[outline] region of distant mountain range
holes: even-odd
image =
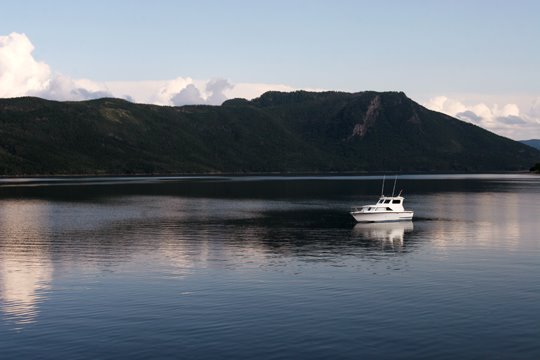
[[[540,150],[540,139],[532,139],[528,140],[521,140],[520,142],[527,145],[535,148],[539,150]]]
[[[392,171],[441,171],[466,172],[516,170],[527,170],[540,160],[540,151],[515,141],[494,134],[474,125],[422,107],[400,92],[362,92],[356,93],[299,91],[290,93],[268,92],[253,100],[232,99],[219,106],[189,106],[175,107],[135,104],[123,100],[107,98],[81,102],[58,102],[29,97],[0,100],[0,175],[56,174],[163,174],[186,173],[333,172]]]

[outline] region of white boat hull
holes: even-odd
[[[357,222],[382,222],[403,221],[407,221],[412,220],[413,216],[413,211],[391,212],[369,212],[353,211],[349,213],[354,217]]]

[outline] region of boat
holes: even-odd
[[[394,182],[394,189],[391,196],[384,196],[384,179],[383,177],[383,184],[380,198],[376,204],[366,205],[359,207],[353,207],[350,212],[350,213],[357,222],[380,222],[403,221],[410,221],[413,217],[413,211],[405,210],[404,205],[404,198],[402,195],[401,197],[402,189],[396,197],[394,193],[396,182]]]

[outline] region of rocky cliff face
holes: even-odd
[[[376,122],[379,115],[381,103],[380,96],[376,95],[370,103],[364,116],[361,122],[356,124],[353,130],[353,136],[364,137],[367,132],[369,127],[371,126]]]

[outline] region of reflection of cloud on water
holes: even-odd
[[[20,202],[14,203],[6,202],[0,208],[0,244],[2,248],[0,255],[0,308],[6,316],[19,324],[32,323],[38,314],[38,304],[43,298],[43,292],[49,289],[53,270],[47,247],[48,242],[46,229],[48,225],[48,208],[46,204],[41,202]]]
[[[33,323],[38,313],[38,304],[43,298],[43,292],[49,289],[49,284],[52,277],[52,268],[49,261],[46,260],[36,265],[36,259],[31,259],[30,262],[35,264],[28,264],[28,259],[19,258],[14,258],[2,259],[2,263],[0,267],[0,297],[2,305],[2,310],[8,318],[12,318],[16,322],[20,324]]]
[[[355,238],[361,238],[366,240],[375,241],[384,247],[387,245],[391,246],[395,249],[402,249],[404,245],[404,241],[406,234],[413,231],[414,227],[412,221],[401,221],[399,222],[366,223],[359,223],[355,225],[352,231],[352,236]]]
[[[516,193],[477,193],[473,195],[466,193],[457,193],[450,196],[439,196],[440,200],[433,202],[438,205],[432,208],[430,214],[437,219],[445,219],[445,221],[438,221],[432,224],[430,231],[431,244],[438,248],[440,252],[445,252],[457,246],[471,248],[501,248],[512,250],[520,248],[522,222],[530,216],[534,216],[534,207],[530,209],[520,194]]]

